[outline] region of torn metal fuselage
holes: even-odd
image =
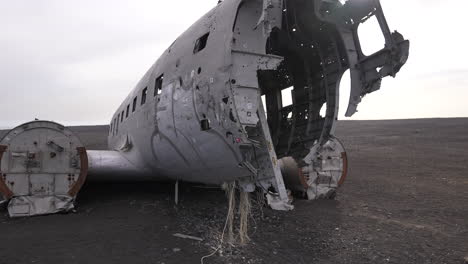
[[[335,190],[343,181],[346,176],[347,164],[346,152],[340,142],[333,136],[338,115],[340,81],[345,71],[351,69],[351,94],[346,116],[351,116],[357,111],[357,107],[364,95],[379,90],[382,78],[395,75],[406,62],[409,51],[409,41],[403,39],[402,35],[397,32],[391,33],[387,24],[379,1],[347,1],[344,5],[337,1],[324,1],[290,0],[283,3],[282,27],[272,29],[267,44],[267,53],[285,57],[277,69],[258,72],[260,89],[265,96],[269,126],[278,158],[294,158],[281,164],[289,164],[288,168],[283,168],[287,182],[299,180],[302,182],[301,187],[287,186],[295,190],[307,192],[309,199],[332,196]],[[369,56],[363,54],[358,33],[359,25],[366,22],[371,16],[376,16],[385,39],[385,48]],[[282,91],[288,87],[292,87],[292,105],[285,105],[282,101]],[[332,167],[325,165],[332,159],[336,166]],[[320,112],[326,106],[326,113],[323,117]],[[330,155],[329,147],[336,146]],[[294,169],[298,171],[294,176],[290,171]],[[329,167],[325,171],[321,167]],[[296,164],[289,161],[294,160]]]
[[[344,72],[350,68],[352,86],[347,116],[354,114],[360,101],[366,94],[378,90],[383,76],[395,76],[408,58],[409,43],[398,32],[390,33],[378,0],[350,0],[343,4],[337,0],[224,0],[185,32],[163,53],[119,107],[112,118],[108,139],[110,151],[85,151],[78,139],[59,125],[40,121],[26,124],[14,129],[0,141],[0,193],[10,201],[10,211],[17,216],[53,213],[72,209],[74,199],[85,180],[124,181],[172,180],[215,184],[236,181],[245,192],[252,192],[257,188],[265,191],[271,208],[281,210],[292,210],[287,189],[304,193],[311,199],[331,197],[346,177],[347,159],[343,145],[333,136],[338,114],[340,80]],[[363,55],[357,31],[358,26],[372,16],[376,16],[385,38],[385,47],[371,56]],[[29,159],[15,154],[20,153],[50,153]],[[292,104],[283,102],[282,93],[291,89]],[[42,132],[47,141],[34,140]],[[26,130],[31,126],[38,126],[36,131]],[[319,113],[325,105],[326,112],[323,116]],[[34,183],[29,177],[34,174]]]
[[[151,175],[156,178],[218,184],[236,180],[245,191],[252,191],[258,187],[272,194],[280,209],[288,209],[288,197],[283,179],[284,174],[302,183],[299,190],[309,193],[309,198],[321,197],[324,193],[330,193],[344,180],[347,165],[346,154],[340,142],[333,136],[338,114],[340,80],[346,70],[351,69],[352,85],[348,115],[352,115],[364,95],[378,89],[382,78],[389,75],[394,76],[405,62],[408,56],[409,43],[398,33],[390,33],[378,1],[371,0],[365,1],[350,0],[343,5],[340,1],[282,0],[227,0],[220,3],[177,39],[153,66],[121,105],[113,117],[108,145],[128,160],[135,177],[140,174]],[[374,14],[378,19],[386,40],[384,49],[368,57],[363,56],[357,31],[358,25]],[[282,91],[292,86],[292,105],[283,105]],[[292,159],[291,167],[284,168],[283,157]],[[326,104],[326,115],[321,117],[320,110]],[[310,192],[328,186],[329,191]],[[265,112],[261,98],[265,96]]]
[[[215,184],[237,180],[245,191],[252,191],[257,187],[274,194],[286,210],[288,197],[281,170],[294,181],[302,182],[300,191],[309,193],[309,198],[322,197],[323,193],[310,194],[310,188],[325,187],[325,193],[332,193],[345,177],[347,163],[345,149],[333,135],[338,115],[340,79],[347,69],[351,69],[352,87],[348,115],[352,115],[363,96],[378,89],[382,78],[389,75],[394,76],[405,62],[408,56],[409,43],[398,33],[390,33],[378,0],[363,1],[351,0],[342,5],[339,1],[312,0],[245,0],[227,0],[220,3],[176,40],[147,73],[113,116],[108,145],[128,160],[135,177],[140,174],[151,175],[156,178]],[[368,57],[363,56],[357,31],[359,24],[376,15],[386,40],[384,49]],[[292,86],[292,105],[283,105],[282,91]],[[293,167],[281,168],[278,159],[291,158],[294,162],[287,162]],[[321,117],[320,110],[326,104],[326,115]],[[261,98],[265,96],[266,114]]]

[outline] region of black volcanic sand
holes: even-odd
[[[341,121],[337,133],[347,147],[350,163],[349,177],[335,200],[309,201],[295,200],[296,209],[291,212],[280,212],[255,209],[250,231],[252,242],[246,247],[225,247],[221,253],[207,259],[205,263],[435,263],[463,263],[468,253],[468,119],[430,119],[397,121]],[[130,184],[98,184],[88,183],[79,195],[77,213],[18,219],[9,219],[3,209],[0,218],[0,263],[200,263],[200,257],[209,253],[216,244],[213,234],[220,232],[224,223],[227,207],[224,193],[216,189],[207,189],[185,184],[181,189],[181,204],[176,207],[173,203],[173,185],[158,183]],[[90,149],[105,149],[107,127],[73,127]],[[202,237],[206,240],[201,242],[173,237],[174,232]]]

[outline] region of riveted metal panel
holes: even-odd
[[[87,172],[87,154],[80,140],[69,130],[60,124],[44,121],[35,121],[16,127],[6,134],[0,142],[3,146],[0,167],[1,174],[0,181],[0,191],[7,199],[11,199],[9,207],[10,216],[16,216],[46,214],[70,210],[73,206],[73,200],[84,182]]]

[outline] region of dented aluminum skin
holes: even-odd
[[[256,187],[266,190],[274,190],[280,200],[287,204],[288,199],[278,159],[292,157],[299,166],[295,177],[303,177],[327,150],[322,148],[332,141],[338,114],[340,80],[346,70],[351,68],[352,86],[348,115],[355,113],[359,102],[368,93],[378,90],[382,77],[395,75],[405,63],[408,56],[409,44],[398,32],[390,33],[378,0],[350,0],[343,4],[336,0],[224,0],[198,21],[175,41],[151,68],[121,105],[112,119],[108,145],[137,168],[134,174],[151,175],[158,178],[215,184],[237,180],[246,191],[253,191]],[[358,26],[372,16],[377,17],[386,40],[385,48],[369,57],[363,55],[357,33]],[[292,86],[293,105],[283,106],[280,91]],[[321,118],[319,111],[325,103],[327,107],[326,116]],[[266,98],[265,114],[260,99],[263,94]],[[135,112],[131,111],[136,101]]]

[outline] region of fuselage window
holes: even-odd
[[[209,35],[209,32],[205,34],[198,39],[197,40],[195,43],[195,44],[193,52],[195,54],[199,52],[205,48],[206,46]]]
[[[119,125],[120,115],[119,113],[117,117],[116,128],[116,133],[118,133]]]
[[[142,105],[146,103],[147,91],[148,90],[147,87],[145,87],[142,92],[141,105]]]
[[[109,134],[112,134],[113,126],[113,122],[111,121],[109,129]]]
[[[130,105],[127,105],[126,112],[126,118],[128,118],[130,109]]]
[[[161,94],[162,90],[164,75],[165,74],[163,74],[158,77],[157,78],[155,82],[155,87],[154,96]]]
[[[116,129],[116,118],[114,118],[114,124],[113,122],[114,126],[113,131],[113,135],[115,135]]]
[[[121,122],[123,122],[124,116],[124,111],[122,111],[121,116]]]
[[[133,112],[135,112],[137,104],[137,98],[136,96],[133,100],[132,111]]]

